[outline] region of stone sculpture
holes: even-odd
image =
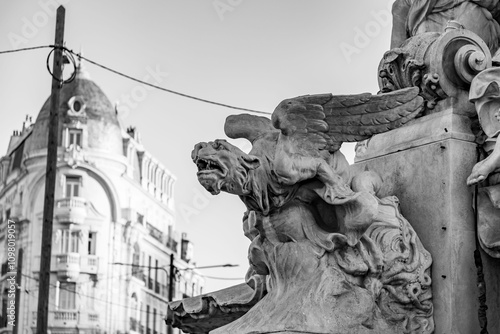
[[[430,274],[431,256],[422,245],[413,228],[399,212],[398,199],[389,195],[399,192],[398,196],[415,199],[407,180],[397,180],[397,167],[380,166],[382,160],[392,161],[389,156],[379,157],[380,162],[368,161],[370,157],[399,152],[398,147],[422,145],[422,150],[434,152],[437,161],[446,163],[458,146],[467,152],[466,164],[471,162],[469,149],[476,150],[469,124],[478,115],[485,137],[485,150],[490,156],[475,166],[467,181],[469,185],[480,183],[477,199],[477,235],[481,246],[492,257],[500,258],[500,186],[497,173],[500,169],[500,145],[496,141],[500,128],[500,73],[490,53],[498,47],[495,32],[486,42],[479,36],[463,27],[462,22],[450,22],[444,31],[430,29],[433,15],[444,17],[447,11],[435,11],[439,1],[413,2],[407,18],[417,27],[426,27],[385,54],[379,66],[380,93],[376,95],[364,94],[348,96],[314,95],[285,100],[277,107],[271,119],[247,115],[230,116],[226,121],[225,132],[230,138],[246,138],[253,144],[249,155],[223,140],[197,144],[192,156],[199,169],[199,182],[213,195],[224,191],[239,196],[246,206],[243,222],[244,233],[251,240],[247,284],[169,304],[168,322],[190,333],[239,334],[264,333],[433,333],[435,326]],[[486,328],[484,289],[480,288],[479,318],[459,315],[456,307],[466,294],[454,292],[455,287],[475,286],[474,264],[459,265],[458,279],[447,266],[448,258],[461,259],[470,247],[471,214],[460,206],[452,224],[445,225],[438,209],[429,210],[430,221],[422,221],[406,206],[406,210],[438,261],[440,273],[435,278],[436,332],[463,330],[469,332],[477,327]],[[413,132],[402,139],[400,130],[395,145],[386,151],[377,144],[393,140],[387,136],[370,139],[357,149],[365,170],[391,170],[387,181],[378,193],[381,181],[375,172],[362,172],[352,176],[350,168],[338,150],[343,141],[359,141],[401,126],[417,117],[410,126]],[[498,267],[494,259],[486,258],[484,267],[477,262],[477,277],[487,277],[478,284],[483,287],[486,280],[493,288]],[[495,12],[486,2],[476,3],[461,1],[458,8],[486,8],[481,15]],[[442,236],[447,251],[437,255],[435,241]],[[472,202],[469,197],[460,192],[457,203]],[[444,189],[455,180],[442,179],[437,182]],[[487,21],[480,24],[495,30],[498,23]],[[408,149],[405,154],[409,156],[418,155],[420,151]],[[433,237],[421,229],[431,225]],[[494,302],[491,306],[493,314],[499,307]],[[432,130],[422,125],[433,121]],[[465,175],[460,182],[465,187]],[[475,29],[480,34],[487,30]]]
[[[485,139],[480,141],[485,142],[484,147],[488,157],[475,165],[473,170],[467,181],[468,185],[472,185],[484,181],[491,173],[496,172],[500,165],[500,144],[497,138],[500,131],[500,68],[494,67],[486,70],[477,75],[473,80],[470,91],[470,99],[475,105],[478,115],[479,120]]]
[[[224,129],[229,138],[247,138],[253,145],[248,155],[222,139],[196,145],[192,157],[198,168],[198,180],[212,195],[223,191],[240,196],[247,209],[243,218],[243,231],[251,241],[248,254],[250,264],[246,284],[169,304],[167,321],[189,333],[239,334],[282,333],[470,333],[490,328],[499,333],[498,298],[492,298],[486,307],[486,284],[491,294],[498,296],[500,244],[500,144],[497,139],[500,129],[500,66],[499,46],[500,26],[499,0],[396,0],[393,7],[392,49],[385,53],[379,65],[379,93],[347,96],[317,95],[305,96],[282,101],[270,119],[248,115],[229,116]],[[357,163],[351,168],[338,150],[342,142],[368,139],[358,146]],[[472,211],[472,193],[464,181],[472,168],[467,184],[478,185],[476,211]],[[483,146],[486,158],[473,167],[477,142]],[[434,294],[431,287],[431,254],[423,247],[414,227],[434,257],[433,280]],[[397,197],[403,198],[402,205],[413,226],[400,214]],[[477,117],[484,134],[470,131]],[[411,122],[407,128],[371,137]],[[478,243],[491,256],[481,258]]]
[[[408,39],[398,47],[390,50],[385,53],[379,65],[379,86],[382,93],[409,87],[419,87],[421,96],[426,100],[426,108],[422,114],[427,114],[439,111],[445,108],[436,108],[437,103],[446,99],[446,103],[452,102],[458,113],[465,114],[471,117],[475,116],[475,111],[468,101],[469,87],[474,76],[492,65],[491,53],[486,44],[481,38],[472,32],[463,28],[459,22],[449,22],[448,26],[439,32],[428,32],[422,33]]]
[[[499,0],[396,0],[393,6],[393,28],[392,33],[391,48],[397,48],[404,42],[411,37],[430,32],[442,33],[448,21],[453,20],[457,21],[468,30],[474,33],[484,40],[493,54],[498,50],[500,35],[500,11],[498,7]]]
[[[500,167],[500,142],[497,137],[500,132],[500,67],[494,67],[486,70],[477,75],[472,82],[470,93],[470,100],[475,103],[482,132],[478,137],[486,157],[475,165],[467,181],[468,186],[482,183],[479,189],[477,202],[478,216],[477,228],[479,242],[484,250],[491,256],[496,258],[500,258],[500,179],[498,174]]]
[[[314,95],[285,100],[275,110],[271,119],[248,115],[229,116],[224,130],[230,138],[245,138],[252,142],[252,149],[248,155],[224,140],[197,144],[192,154],[193,161],[198,165],[198,180],[212,195],[224,191],[239,196],[246,206],[243,222],[244,233],[250,239],[248,280],[256,291],[265,291],[260,300],[238,319],[218,328],[225,323],[210,324],[205,314],[226,308],[228,316],[237,309],[238,299],[217,306],[223,295],[217,293],[170,305],[169,321],[191,333],[272,333],[434,333],[430,270],[431,256],[423,247],[412,227],[401,215],[396,197],[377,198],[376,193],[382,182],[376,173],[365,172],[351,178],[346,160],[338,150],[343,141],[355,141],[401,126],[415,117],[423,109],[423,100],[414,87],[379,95],[362,94],[349,96]],[[197,325],[188,318],[198,319]],[[248,297],[242,304],[251,303]],[[235,289],[224,292],[230,295]],[[196,303],[197,309],[188,306]]]

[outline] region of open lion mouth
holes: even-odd
[[[198,168],[198,172],[207,171],[218,171],[222,174],[224,174],[224,171],[220,164],[214,161],[206,159],[201,158],[197,158],[196,163],[196,164]]]
[[[212,194],[215,195],[219,194],[224,183],[224,179],[226,175],[225,170],[222,165],[215,161],[205,158],[197,157],[193,160],[197,166],[198,170],[197,174],[200,184],[208,191]]]

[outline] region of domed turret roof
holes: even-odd
[[[123,149],[121,131],[117,116],[114,107],[99,86],[92,81],[87,73],[80,64],[77,69],[77,73],[75,79],[62,87],[60,95],[59,122],[59,134],[58,138],[59,146],[63,145],[62,140],[63,124],[67,122],[71,109],[76,110],[76,105],[74,101],[78,101],[79,105],[78,110],[83,106],[82,115],[83,113],[87,116],[82,118],[82,122],[87,124],[87,149],[103,150],[112,153],[123,155]],[[47,148],[47,144],[49,120],[50,108],[50,95],[38,115],[27,148],[26,152]]]

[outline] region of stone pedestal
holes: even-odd
[[[473,188],[467,187],[466,179],[476,161],[476,146],[470,128],[470,121],[467,117],[453,113],[452,108],[411,121],[407,126],[373,137],[357,151],[356,162],[352,167],[356,171],[371,170],[380,174],[384,182],[378,197],[394,195],[400,199],[402,213],[417,232],[425,248],[432,254],[433,260],[432,268],[435,333],[444,334],[464,334],[479,333],[477,273],[474,261],[475,239],[475,227],[473,205]],[[488,318],[488,329],[490,334],[500,334],[500,261],[492,258],[482,252],[487,292]]]

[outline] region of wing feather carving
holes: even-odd
[[[309,147],[314,146],[319,150],[326,150],[333,152],[339,149],[342,142],[351,142],[366,139],[375,134],[382,133],[400,127],[418,115],[424,106],[423,98],[418,95],[419,90],[416,86],[378,95],[366,93],[354,95],[339,95],[335,96],[330,94],[308,95],[285,100],[276,108],[272,116],[273,126],[291,139],[293,138]]]

